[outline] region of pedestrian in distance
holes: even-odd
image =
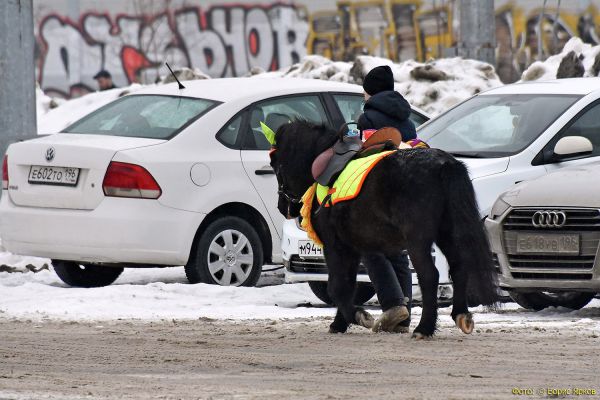
[[[99,90],[101,91],[113,89],[118,88],[113,84],[111,73],[104,69],[98,72],[93,78],[97,81]]]

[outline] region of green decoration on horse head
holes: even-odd
[[[260,123],[261,129],[267,140],[272,146],[275,146],[275,132],[264,123],[261,121]]]

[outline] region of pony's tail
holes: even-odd
[[[461,269],[468,276],[467,295],[470,303],[480,304],[496,308],[499,300],[497,271],[495,271],[490,248],[485,229],[480,217],[475,194],[466,166],[460,161],[447,162],[442,169],[442,181],[446,188],[447,197],[446,210],[446,216],[449,220],[448,228],[454,245],[459,252],[460,266],[454,266]]]

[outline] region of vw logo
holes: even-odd
[[[532,218],[532,223],[534,227],[539,228],[559,228],[564,226],[566,222],[567,218],[565,212],[561,211],[544,211],[536,211]]]
[[[50,162],[54,159],[55,155],[55,150],[53,147],[49,147],[46,151],[45,155],[45,159],[49,162]]]

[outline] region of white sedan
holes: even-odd
[[[362,87],[355,85],[317,80],[262,78],[233,78],[185,82],[186,89],[178,89],[177,84],[150,87],[120,98],[70,125],[63,132],[10,145],[3,162],[3,189],[0,204],[0,231],[4,247],[13,253],[51,258],[57,275],[69,285],[89,287],[112,284],[125,267],[156,267],[184,265],[189,281],[228,285],[255,285],[260,275],[263,263],[281,263],[282,218],[277,210],[277,185],[268,158],[269,144],[260,130],[261,120],[273,129],[294,118],[303,118],[337,128],[352,117],[362,100]]]

